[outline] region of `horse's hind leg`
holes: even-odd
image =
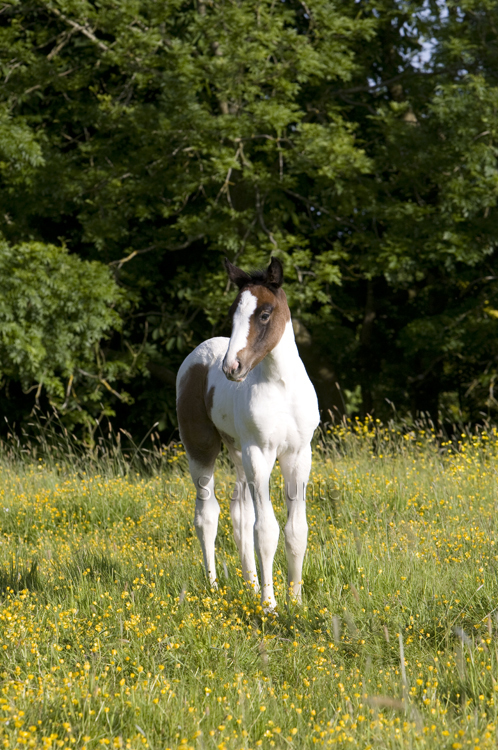
[[[215,547],[220,509],[214,490],[214,461],[210,464],[202,464],[195,460],[189,459],[190,472],[196,489],[196,499],[194,521],[196,533],[201,545],[207,577],[211,585],[216,586]]]
[[[237,478],[234,490],[232,495],[230,508],[235,540],[240,554],[243,576],[246,582],[252,586],[255,591],[259,592],[259,584],[256,566],[254,546],[254,530],[255,518],[254,505],[243,468],[240,452],[228,449],[236,470]]]
[[[196,499],[194,524],[202,549],[207,576],[211,585],[216,585],[215,554],[215,541],[218,527],[219,507],[214,491],[213,472],[216,458],[221,448],[221,437],[210,419],[206,403],[206,382],[208,370],[207,364],[194,363],[185,371],[180,370],[178,386],[177,411],[180,434],[188,457],[190,471],[196,490]]]

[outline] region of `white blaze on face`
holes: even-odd
[[[252,294],[250,290],[245,290],[241,295],[239,303],[233,317],[232,331],[228,349],[224,361],[228,367],[234,366],[236,362],[237,354],[246,347],[250,328],[250,320],[253,313],[257,306],[258,301],[256,296]]]

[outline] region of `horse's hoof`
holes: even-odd
[[[276,607],[263,607],[263,613],[266,615],[272,615],[276,619],[279,615],[277,610]]]

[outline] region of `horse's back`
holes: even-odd
[[[177,411],[180,435],[189,459],[196,461],[200,465],[208,467],[212,465],[218,454],[221,446],[221,439],[218,431],[211,420],[211,413],[213,397],[213,389],[208,389],[208,376],[210,368],[221,362],[227,349],[228,339],[217,337],[205,341],[189,354],[180,367],[177,378]]]

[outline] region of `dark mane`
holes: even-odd
[[[250,280],[247,284],[262,285],[270,288],[272,286],[268,282],[268,277],[267,270],[256,269],[249,272],[248,273]]]
[[[281,286],[283,281],[283,270],[281,262],[277,259],[272,257],[270,264],[266,270],[254,270],[248,273],[235,266],[225,257],[225,267],[230,279],[240,290],[246,286],[255,285],[262,285],[273,291]]]

